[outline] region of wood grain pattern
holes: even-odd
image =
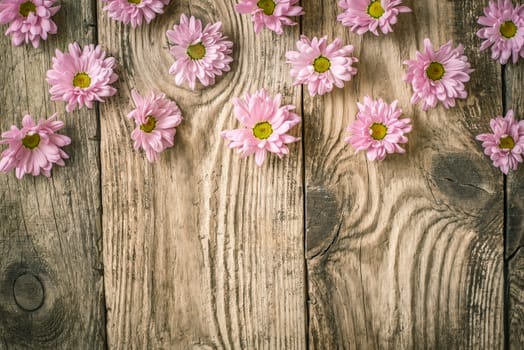
[[[119,96],[101,106],[102,124],[102,161],[105,281],[108,307],[108,342],[113,349],[305,349],[305,291],[303,249],[302,157],[299,143],[293,145],[290,157],[280,161],[273,157],[259,170],[252,159],[240,160],[219,137],[220,130],[239,127],[232,113],[231,98],[265,87],[272,93],[284,92],[284,103],[294,103],[300,111],[300,89],[293,89],[284,62],[283,53],[291,48],[298,33],[298,27],[293,28],[282,38],[268,32],[255,35],[249,18],[233,12],[234,1],[172,1],[165,13],[150,24],[134,30],[116,23],[99,10],[99,39],[120,62]],[[174,60],[169,53],[165,32],[178,22],[181,13],[192,14],[206,22],[223,21],[225,34],[235,43],[233,69],[217,81],[216,86],[192,90],[175,86],[173,77],[166,74]],[[178,102],[185,117],[175,137],[175,147],[164,152],[159,163],[150,165],[142,153],[133,151],[130,134],[134,126],[125,116],[133,107],[129,95],[133,87],[145,94],[152,90],[162,91]]]
[[[56,47],[64,50],[69,42],[76,40],[83,44],[93,42],[95,34],[94,0],[61,1],[62,8],[55,17],[60,33],[42,44],[39,50],[30,46],[12,47],[8,37],[0,36],[0,48],[2,92],[0,99],[0,130],[7,130],[13,123],[20,126],[24,114],[29,113],[38,118],[47,117],[56,111],[67,126],[61,131],[72,138],[72,145],[65,149],[70,156],[65,167],[54,168],[52,178],[26,176],[22,181],[16,180],[14,174],[0,175],[0,349],[105,349],[105,312],[103,284],[101,213],[98,122],[95,109],[65,114],[63,103],[51,103],[45,76]]]
[[[524,194],[524,172],[521,167],[518,171],[510,173],[507,178],[507,201],[506,205],[507,217],[506,244],[506,256],[508,267],[508,323],[509,345],[510,349],[524,349],[524,252],[521,250],[524,245],[524,205],[522,201]],[[505,80],[506,88],[505,101],[506,109],[513,109],[518,119],[524,119],[524,97],[522,91],[522,83],[524,79],[524,62],[520,62],[516,65],[507,64],[505,68]]]
[[[524,349],[524,181],[522,168],[505,179],[484,154],[474,135],[489,131],[489,119],[512,107],[521,120],[524,116],[524,63],[503,68],[479,49],[476,21],[487,1],[404,0],[414,13],[401,14],[395,32],[382,37],[354,35],[336,21],[338,1],[302,0],[306,13],[299,26],[287,28],[281,37],[266,30],[254,35],[250,16],[240,15],[232,9],[238,0],[175,0],[150,24],[134,29],[111,20],[98,0],[64,1],[56,19],[60,31],[38,49],[11,46],[9,38],[0,37],[2,93],[0,100],[0,131],[20,122],[26,112],[42,118],[57,111],[74,143],[65,150],[72,156],[65,167],[54,168],[52,179],[27,177],[19,182],[12,174],[0,176],[0,350],[23,349],[477,349]],[[261,169],[251,159],[241,160],[219,136],[221,130],[240,127],[233,115],[231,99],[264,87],[304,113],[304,123],[292,131],[305,142],[291,145],[291,155],[280,161],[271,155]],[[50,102],[45,75],[56,47],[63,50],[72,40],[84,44],[98,42],[118,60],[118,94],[96,109],[65,113],[64,104]],[[414,56],[427,36],[438,46],[450,39],[463,44],[475,71],[468,86],[470,97],[448,111],[441,106],[426,113],[410,103],[411,87],[402,81],[405,69],[401,62]],[[215,87],[178,88],[168,70],[173,61],[165,33],[184,13],[194,15],[207,23],[221,21],[234,46],[232,71],[219,78]],[[293,87],[284,53],[294,48],[301,32],[309,36],[339,37],[354,46],[360,73],[343,88],[313,99],[300,87]],[[383,162],[369,162],[343,142],[346,127],[355,117],[357,104],[365,95],[398,101],[414,125],[405,156],[392,155]],[[135,123],[125,117],[134,107],[129,93],[136,88],[143,94],[162,91],[178,103],[185,117],[177,132],[174,147],[163,153],[158,164],[148,164],[144,154],[133,150],[130,135]]]
[[[304,98],[306,193],[307,266],[309,279],[309,344],[312,349],[454,349],[463,348],[498,349],[503,347],[503,221],[500,213],[503,207],[503,177],[492,166],[473,137],[488,124],[490,116],[501,108],[501,83],[498,65],[486,54],[478,52],[479,43],[472,30],[483,5],[480,1],[429,1],[405,1],[414,11],[410,14],[402,14],[394,33],[378,37],[368,34],[361,36],[350,34],[348,29],[333,24],[340,10],[327,1],[304,1],[306,14],[303,19],[304,32],[309,36],[328,35],[330,41],[339,36],[356,47],[356,54],[360,59],[356,79],[325,97]],[[468,87],[472,97],[449,110],[439,107],[426,113],[410,105],[411,87],[402,81],[404,73],[403,61],[414,56],[427,36],[438,46],[453,38],[466,46],[466,52],[476,70]],[[394,155],[380,163],[366,161],[364,154],[357,154],[343,143],[344,129],[356,114],[356,103],[366,95],[392,100],[397,99],[414,126],[405,156]]]
[[[508,286],[509,290],[508,315],[508,319],[509,349],[520,349],[524,348],[524,264],[524,253],[522,249],[518,249],[508,261]]]

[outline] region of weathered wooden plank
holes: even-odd
[[[13,124],[20,125],[24,114],[29,113],[37,118],[49,116],[56,111],[65,123],[64,133],[72,137],[72,145],[65,149],[70,156],[64,168],[56,167],[51,178],[25,176],[23,180],[16,180],[14,174],[0,175],[0,349],[28,348],[37,349],[105,349],[105,313],[103,284],[101,214],[98,119],[95,110],[66,114],[63,103],[51,103],[45,76],[56,47],[64,50],[69,42],[77,40],[83,44],[93,42],[95,30],[94,0],[61,1],[62,8],[55,17],[60,32],[36,49],[29,47],[12,47],[7,37],[0,37],[0,75],[2,83],[2,93],[0,97],[0,130],[6,130]]]
[[[498,65],[487,54],[478,52],[479,41],[474,37],[476,17],[481,14],[483,3],[478,1],[405,1],[414,13],[401,15],[394,33],[378,37],[369,34],[359,37],[335,22],[339,10],[329,1],[304,1],[306,14],[303,20],[304,32],[309,36],[328,35],[330,40],[339,37],[354,45],[360,58],[358,76],[342,90],[338,90],[322,98],[306,96],[304,101],[306,192],[307,265],[309,280],[309,344],[316,349],[446,349],[469,348],[494,349],[503,347],[503,178],[484,155],[474,136],[486,130],[490,117],[501,110],[501,83]],[[450,110],[439,107],[426,113],[410,105],[411,88],[401,80],[404,74],[403,61],[413,57],[426,36],[439,46],[451,39],[465,44],[467,55],[476,70],[468,87],[472,97]],[[414,127],[405,156],[392,156],[380,163],[370,162],[344,144],[345,128],[357,112],[356,102],[366,95],[399,101],[406,116],[412,118]]]
[[[524,254],[522,249],[518,249],[508,261],[509,304],[508,325],[509,342],[508,344],[510,349],[522,349],[524,346],[524,284]]]
[[[190,349],[305,349],[305,327],[303,237],[303,212],[300,144],[291,145],[292,155],[280,162],[273,157],[259,170],[252,159],[240,160],[219,137],[220,130],[239,127],[232,114],[231,98],[264,87],[273,93],[284,92],[285,102],[300,105],[300,89],[292,89],[283,58],[284,52],[293,46],[299,28],[292,28],[281,38],[266,31],[255,36],[249,17],[236,14],[233,9],[235,1],[172,1],[165,13],[150,24],[134,30],[112,21],[99,11],[99,39],[120,62],[119,96],[102,106],[102,159],[104,250],[106,293],[108,308],[108,339],[111,348]],[[176,86],[168,71],[172,63],[165,32],[179,21],[181,13],[193,14],[206,23],[220,21],[224,23],[224,32],[235,42],[233,71],[219,79],[214,87],[190,89]],[[175,137],[175,147],[166,151],[158,164],[149,164],[142,153],[133,151],[130,135],[135,123],[126,120],[126,115],[133,107],[129,93],[133,87],[145,94],[151,90],[162,91],[178,102],[185,117]]]
[[[506,243],[506,256],[508,267],[508,289],[509,293],[508,308],[508,325],[509,343],[510,349],[520,349],[524,348],[524,254],[521,249],[524,245],[524,205],[522,201],[524,194],[524,174],[522,168],[517,171],[510,173],[507,178],[507,220]],[[513,65],[509,64],[505,66],[506,102],[506,109],[513,109],[518,119],[524,119],[524,97],[522,91],[522,83],[524,80],[524,65],[521,61],[518,65]]]

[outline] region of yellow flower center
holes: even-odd
[[[434,81],[440,80],[443,76],[445,74],[445,70],[443,65],[441,63],[437,62],[431,62],[427,69],[426,68],[426,73],[429,78]]]
[[[370,128],[371,132],[371,135],[374,140],[380,140],[384,139],[387,133],[387,128],[384,124],[380,123],[373,123]]]
[[[510,136],[504,136],[506,137],[501,137],[499,141],[499,146],[501,149],[505,149],[512,150],[515,145],[514,139]]]
[[[157,121],[155,117],[151,116],[147,116],[146,123],[142,124],[140,127],[140,129],[146,133],[151,133],[156,127],[156,125]]]
[[[20,15],[27,17],[31,12],[34,13],[36,12],[36,7],[34,3],[30,1],[26,1],[20,5],[19,10]]]
[[[196,60],[202,59],[205,55],[206,53],[206,49],[202,43],[196,43],[198,44],[191,45],[188,47],[187,52],[188,55],[191,59]]]
[[[375,0],[377,1],[372,1],[368,7],[367,11],[370,16],[376,19],[380,18],[384,13],[385,11],[381,5],[381,4],[380,0]]]
[[[141,2],[141,0],[128,0],[129,3],[136,4],[140,4]]]
[[[323,73],[329,70],[331,65],[330,60],[327,58],[323,56],[319,56],[313,61],[313,65],[314,69],[317,73]]]
[[[500,25],[499,32],[500,30],[501,35],[508,39],[513,38],[516,34],[518,29],[516,25],[511,21],[507,21]]]
[[[90,77],[87,73],[83,72],[80,72],[76,74],[73,79],[73,85],[74,87],[87,88],[89,87],[91,83],[91,79]]]
[[[40,135],[37,133],[31,135],[27,135],[22,139],[22,143],[24,147],[31,150],[35,148],[39,145],[40,141]]]
[[[261,9],[263,10],[264,14],[268,15],[268,16],[272,15],[276,6],[275,2],[272,0],[260,0],[257,2],[257,6]]]
[[[268,138],[272,135],[273,131],[272,127],[270,123],[266,121],[262,122],[260,122],[256,124],[253,128],[253,135],[257,138],[262,140]]]

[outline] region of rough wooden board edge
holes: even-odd
[[[430,36],[435,45],[441,45],[453,37],[455,44],[464,43],[472,61],[489,72],[491,84],[486,84],[484,75],[478,72],[468,86],[469,92],[478,91],[483,95],[472,96],[466,103],[459,102],[458,110],[436,109],[425,116],[415,108],[409,108],[409,99],[402,95],[404,110],[415,117],[420,134],[411,134],[408,154],[424,146],[425,139],[435,138],[437,144],[427,148],[428,153],[446,146],[456,146],[456,151],[433,157],[413,170],[424,172],[434,200],[433,206],[444,215],[449,211],[448,225],[441,224],[441,231],[457,229],[456,235],[437,235],[428,231],[416,248],[425,254],[417,258],[419,269],[414,271],[407,285],[419,281],[423,290],[413,289],[411,300],[413,319],[395,307],[391,319],[401,319],[399,327],[391,330],[375,319],[382,317],[370,308],[362,310],[361,304],[380,305],[387,311],[388,302],[379,297],[384,292],[368,287],[371,274],[348,277],[347,270],[373,266],[370,257],[360,253],[363,242],[368,244],[371,235],[377,245],[374,251],[378,257],[391,244],[397,244],[405,250],[410,248],[399,243],[395,235],[385,238],[366,229],[381,221],[369,219],[360,228],[353,217],[368,211],[376,212],[377,203],[366,204],[367,197],[349,189],[366,186],[381,189],[396,178],[376,173],[393,175],[394,165],[407,163],[398,157],[382,164],[354,164],[344,167],[340,163],[347,162],[348,156],[332,141],[343,138],[338,115],[346,109],[339,105],[326,111],[323,104],[331,106],[342,93],[334,92],[324,98],[315,98],[312,106],[305,102],[311,120],[305,132],[306,156],[318,160],[316,167],[307,168],[308,189],[326,214],[307,221],[315,236],[307,238],[313,249],[308,256],[318,261],[310,263],[310,271],[318,267],[317,279],[310,278],[309,285],[319,291],[317,300],[312,300],[312,307],[327,309],[324,313],[318,313],[309,321],[313,327],[312,345],[321,348],[368,348],[425,347],[502,347],[503,269],[502,176],[490,167],[474,137],[489,120],[488,115],[500,106],[500,77],[488,57],[475,51],[477,45],[474,32],[476,14],[481,12],[481,4],[473,1],[449,2],[426,2],[406,1],[414,9],[415,20],[401,17],[394,30],[406,30],[417,37],[417,49],[421,49],[424,35]],[[326,2],[310,2],[305,14],[314,13],[319,19],[308,26],[310,35],[348,38],[334,21],[334,11]],[[345,41],[361,46],[369,42],[396,40],[399,45],[402,59],[393,54],[392,62],[413,57],[413,50],[395,34],[377,38],[368,34]],[[390,67],[386,72],[381,64],[367,66],[364,73],[380,79],[403,69],[400,64]],[[450,284],[469,285],[459,290],[443,284],[441,293],[428,293],[440,289],[433,276],[443,271],[441,280]],[[382,97],[390,96],[391,90],[379,84],[366,92]],[[384,278],[388,266],[370,271],[377,280]],[[344,94],[348,101],[358,92],[349,82]],[[372,189],[370,199],[380,203],[388,201]],[[452,138],[447,138],[441,128],[446,128],[455,126]],[[347,219],[348,224],[337,225],[336,212]],[[453,165],[453,161],[474,169],[463,172]],[[389,339],[374,337],[374,333],[397,334]],[[387,214],[403,207],[400,203],[384,213],[385,219],[391,219]],[[353,175],[346,188],[342,186],[346,173]],[[428,254],[427,246],[432,240],[438,246]],[[335,268],[344,259],[350,260],[345,268]],[[318,123],[316,118],[324,112],[330,116]],[[336,130],[323,140],[322,134],[331,128]],[[402,204],[415,200],[407,192]],[[367,281],[362,291],[350,286],[362,284]],[[322,176],[327,167],[335,174]],[[347,206],[357,208],[356,213],[343,209]],[[398,95],[405,91],[402,87],[393,93]],[[415,220],[412,227],[425,225]],[[417,303],[418,298],[425,298],[426,303]],[[484,318],[485,312],[494,312],[488,318]],[[326,280],[326,288],[317,287]],[[438,264],[443,256],[450,257]],[[487,97],[492,103],[482,103]],[[456,268],[464,261],[463,269]],[[325,266],[332,267],[326,274]],[[356,176],[367,171],[368,175]],[[433,259],[438,263],[432,267]],[[382,52],[375,52],[378,58]]]
[[[282,56],[290,42],[268,32],[254,35],[250,17],[234,13],[234,1],[220,2],[201,0],[171,2],[164,15],[159,16],[149,25],[133,30],[120,25],[100,14],[99,36],[121,63],[122,77],[119,98],[102,106],[102,146],[105,232],[106,292],[108,299],[108,337],[110,346],[117,348],[131,344],[137,347],[198,349],[219,348],[260,348],[303,349],[305,340],[304,315],[302,203],[300,144],[292,145],[291,155],[281,161],[272,155],[260,170],[251,159],[240,160],[218,135],[221,129],[238,128],[238,122],[233,118],[231,98],[266,86],[271,93],[282,92],[284,102],[299,106],[300,100],[289,80],[280,79],[286,69]],[[190,89],[176,87],[171,76],[166,73],[173,61],[164,32],[175,23],[182,12],[192,14],[206,22],[222,20],[227,36],[233,39],[235,62],[231,71],[218,79],[215,87]],[[134,87],[144,93],[153,89],[162,91],[178,102],[186,119],[178,128],[174,147],[163,153],[158,164],[149,165],[141,152],[132,151],[129,135],[134,126],[124,115],[133,108],[128,93]],[[297,137],[300,132],[298,126],[294,132]],[[296,29],[287,28],[297,35]]]
[[[507,317],[507,339],[510,350],[524,349],[524,257],[523,253],[524,241],[524,192],[524,167],[521,163],[517,171],[510,172],[507,177],[506,200],[506,253],[505,257],[507,266],[507,303],[506,307]],[[505,104],[506,110],[513,109],[516,119],[524,121],[524,96],[522,90],[522,86],[524,79],[524,63],[521,58],[517,65],[509,64],[503,67],[505,82]]]
[[[508,344],[510,350],[519,350],[524,348],[524,250],[519,248],[508,263],[509,302],[508,309],[508,317],[509,335]]]
[[[30,113],[37,119],[48,117],[58,111],[58,119],[65,122],[65,128],[59,131],[72,137],[72,144],[64,149],[71,156],[64,167],[54,167],[51,178],[25,176],[23,180],[16,180],[13,174],[1,175],[0,180],[0,304],[0,348],[5,348],[106,349],[105,312],[103,282],[101,213],[98,122],[95,110],[84,109],[66,114],[63,102],[50,102],[45,74],[57,49],[66,50],[68,42],[77,41],[81,44],[94,43],[96,30],[95,0],[60,1],[61,8],[54,18],[58,28],[58,35],[52,35],[35,50],[31,45],[12,47],[9,38],[2,36],[0,43],[4,57],[0,75],[4,75],[0,125],[4,131],[12,124],[20,125],[24,113]]]

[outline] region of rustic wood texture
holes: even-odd
[[[342,89],[321,98],[304,98],[306,202],[307,264],[309,280],[309,343],[311,349],[452,349],[463,348],[498,349],[503,347],[503,302],[504,298],[503,253],[503,178],[484,155],[474,136],[486,128],[490,117],[502,109],[500,67],[485,53],[478,53],[479,40],[474,37],[477,16],[482,13],[483,2],[479,1],[405,1],[414,13],[401,15],[395,32],[386,36],[354,35],[340,25],[333,25],[339,10],[329,1],[305,1],[304,33],[310,36],[327,35],[331,41],[337,36],[354,45],[359,59],[359,74]],[[438,46],[452,39],[466,46],[466,52],[476,70],[468,87],[472,97],[450,110],[439,107],[426,113],[410,105],[411,87],[401,80],[405,72],[402,61],[414,57],[416,49],[422,50],[425,36]],[[414,126],[405,156],[392,155],[383,162],[368,162],[363,154],[355,154],[343,141],[344,129],[356,114],[356,103],[366,95],[392,100],[397,99]]]
[[[50,102],[45,76],[56,47],[64,50],[69,42],[76,40],[83,44],[96,41],[94,1],[61,1],[62,8],[55,17],[60,33],[42,44],[38,50],[31,46],[13,47],[8,37],[0,36],[0,49],[2,92],[0,99],[0,130],[8,130],[11,124],[21,125],[23,116],[27,113],[38,119],[46,118],[56,111],[67,126],[61,131],[72,138],[72,145],[65,148],[70,157],[65,167],[55,167],[52,178],[26,176],[21,182],[15,178],[14,173],[0,176],[0,349],[105,349],[105,307],[103,283],[99,148],[98,118],[95,110],[65,113],[63,102]]]
[[[0,176],[0,350],[21,349],[498,349],[524,349],[524,243],[523,168],[505,179],[484,154],[474,135],[489,131],[489,119],[511,107],[522,120],[524,64],[501,66],[479,49],[477,18],[488,0],[438,1],[404,1],[414,12],[400,15],[395,32],[385,36],[355,35],[335,20],[340,11],[335,0],[302,0],[306,15],[280,36],[266,30],[256,36],[249,16],[234,12],[235,0],[175,0],[150,24],[134,29],[110,19],[99,0],[62,0],[56,19],[60,31],[38,49],[11,46],[9,38],[0,37],[1,61],[0,131],[20,123],[26,111],[40,118],[57,111],[74,143],[66,148],[71,157],[65,168],[55,167],[52,179],[27,177],[19,182],[12,174]],[[295,104],[304,121],[292,131],[303,138],[282,161],[271,155],[261,169],[250,158],[241,160],[219,136],[221,130],[240,127],[233,115],[231,99],[262,88],[283,94],[284,103]],[[82,44],[99,42],[118,62],[118,94],[94,109],[66,113],[62,102],[50,102],[45,75],[56,47],[63,50],[74,40]],[[208,22],[223,21],[224,33],[234,42],[232,71],[219,78],[215,87],[177,87],[168,72],[173,60],[165,34],[184,12]],[[401,81],[406,68],[401,63],[422,49],[425,36],[437,46],[451,39],[464,45],[475,72],[467,86],[471,97],[449,110],[440,107],[426,112],[410,104],[411,86]],[[344,88],[314,99],[301,87],[293,87],[284,53],[293,49],[300,35],[338,37],[355,46],[359,74]],[[344,143],[347,125],[356,117],[357,103],[367,95],[391,101],[397,99],[414,126],[405,155],[391,155],[383,162],[369,162]],[[148,164],[144,154],[133,150],[130,135],[136,125],[125,117],[133,107],[130,90],[163,92],[178,103],[185,117],[176,134],[174,147],[163,153],[158,164]]]
[[[507,204],[506,254],[508,273],[508,325],[509,345],[510,349],[524,349],[524,253],[522,249],[524,245],[524,204],[522,200],[524,197],[524,173],[522,168],[517,171],[510,173],[507,178]],[[524,79],[524,65],[521,61],[518,65],[506,65],[505,70],[505,101],[506,109],[513,109],[518,119],[524,119],[524,96],[522,91],[522,87]]]
[[[249,17],[233,12],[234,1],[172,1],[165,13],[149,25],[134,30],[111,20],[99,10],[99,40],[120,62],[119,95],[101,106],[104,251],[106,296],[108,312],[108,343],[113,349],[305,349],[305,320],[304,249],[303,236],[302,159],[300,142],[291,146],[291,156],[280,161],[273,157],[259,170],[252,159],[240,160],[218,136],[221,130],[240,126],[233,116],[231,98],[265,87],[272,93],[282,92],[286,103],[295,104],[300,111],[300,88],[293,89],[284,61],[284,51],[291,49],[298,34],[298,27],[292,28],[282,38],[266,31],[255,36]],[[234,43],[234,63],[231,71],[218,80],[215,86],[192,91],[185,87],[177,87],[167,71],[173,62],[165,32],[178,22],[181,13],[192,14],[206,23],[222,21],[225,33]],[[162,91],[178,102],[185,117],[176,135],[174,148],[167,150],[158,164],[149,164],[143,153],[133,151],[130,136],[134,123],[126,119],[126,114],[134,107],[129,95],[132,87],[145,94],[151,90]]]

